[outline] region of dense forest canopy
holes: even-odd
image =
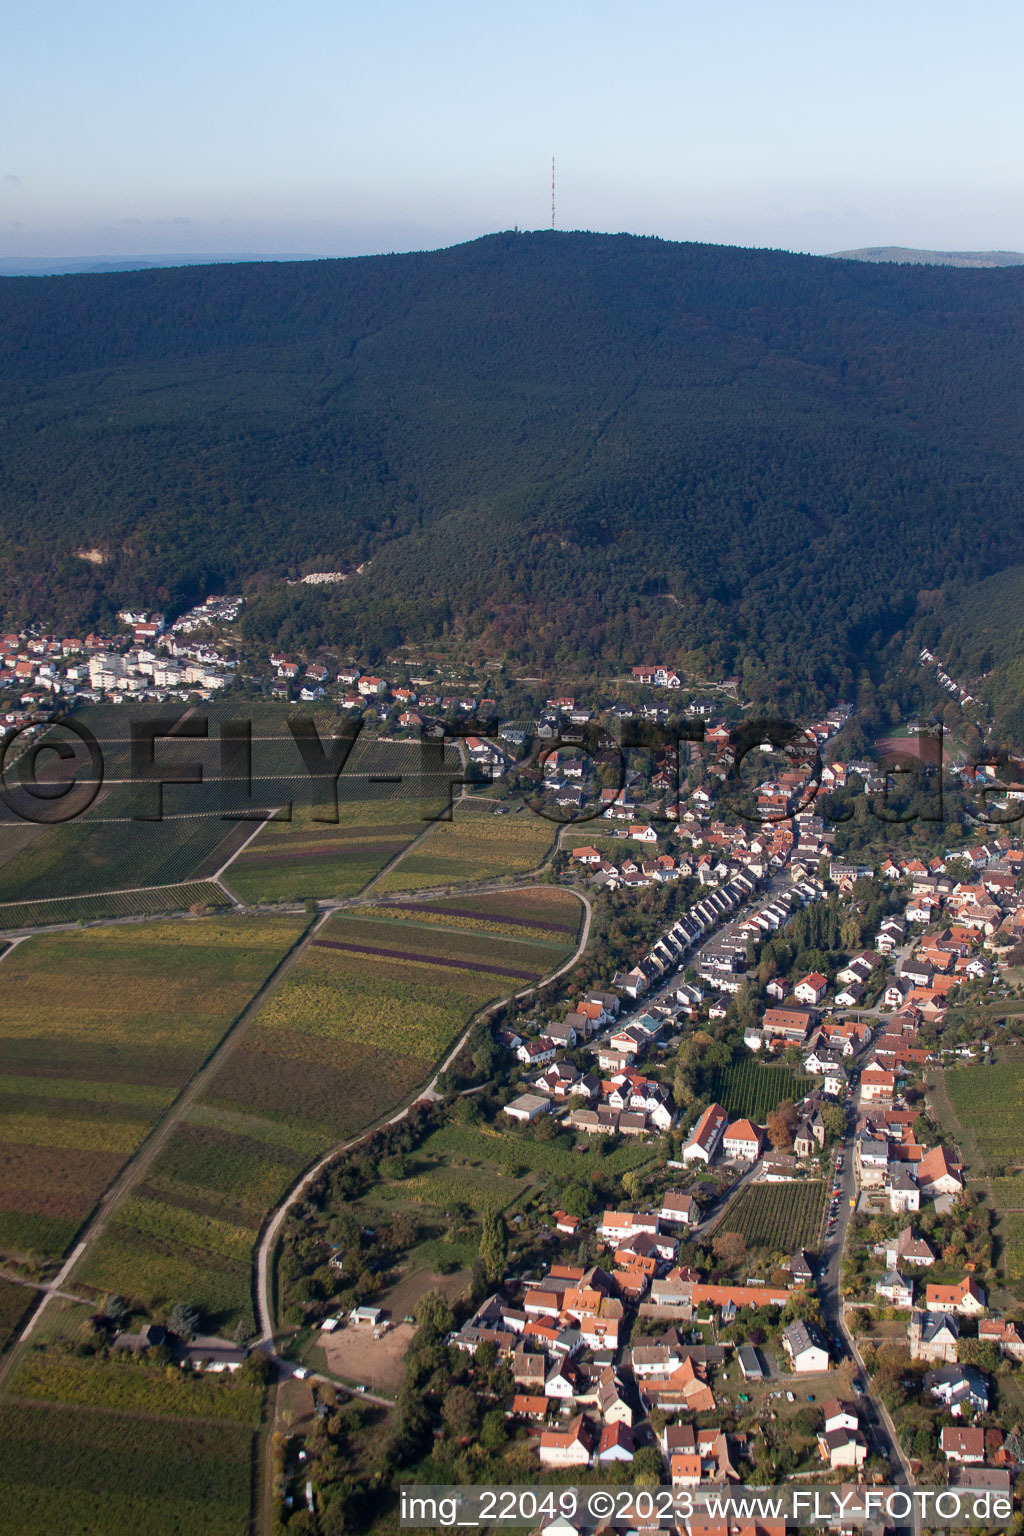
[[[920,591],[950,593],[1023,560],[1024,271],[895,266],[617,236],[547,233],[495,235],[444,251],[371,258],[4,280],[0,285],[0,621],[75,629],[102,624],[127,600],[175,609],[211,591],[245,588],[250,636],[286,645],[337,643],[373,658],[397,643],[459,632],[516,664],[574,671],[662,657],[700,672],[741,670],[751,696],[799,701],[850,688],[859,666],[915,614]],[[281,578],[369,563],[363,573],[334,588],[287,587]]]

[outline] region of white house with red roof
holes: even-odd
[[[717,1153],[728,1123],[728,1114],[720,1104],[712,1103],[701,1115],[683,1149],[682,1158],[684,1163],[700,1161],[707,1165],[711,1163]]]
[[[764,1142],[763,1131],[748,1119],[744,1118],[729,1124],[723,1134],[722,1147],[727,1156],[738,1158],[748,1162],[754,1162],[760,1155]]]
[[[793,989],[795,998],[802,1004],[812,1007],[817,1006],[822,1000],[827,992],[828,984],[827,978],[819,973],[813,972],[802,978]]]

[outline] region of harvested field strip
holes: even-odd
[[[359,911],[345,912],[345,923],[371,923],[403,932],[414,930],[446,935],[450,941],[452,934],[462,935],[466,941],[485,940],[488,946],[494,943],[518,944],[534,949],[546,949],[559,953],[569,953],[571,932],[566,930],[561,940],[538,936],[531,932],[506,931],[516,926],[506,920],[500,920],[505,932],[495,932],[476,922],[471,923],[463,918],[456,918],[449,924],[417,920],[410,908],[408,915],[389,916],[387,908],[369,909],[365,915]]]
[[[568,943],[561,944],[532,935],[514,934],[497,935],[457,926],[461,919],[451,926],[434,923],[418,923],[407,920],[385,920],[344,910],[334,914],[322,930],[322,937],[341,940],[361,946],[368,945],[386,950],[398,941],[401,948],[431,960],[450,955],[457,959],[490,962],[496,958],[495,941],[500,938],[502,962],[508,965],[540,971],[549,966],[551,955],[567,954],[572,946]]]
[[[240,857],[233,869],[258,867],[266,863],[334,858],[344,861],[345,849],[331,844],[319,844],[279,850],[262,849],[259,853],[252,856],[245,854]],[[406,839],[396,837],[389,839],[372,838],[358,841],[348,840],[348,846],[363,855],[395,853],[405,845]]]
[[[259,834],[266,842],[261,846],[258,839],[241,857],[247,860],[267,856],[267,844],[282,842],[299,847],[329,845],[335,848],[339,845],[384,839],[403,841],[423,831],[428,822],[390,823],[383,820],[377,825],[349,825],[326,823],[317,828],[306,828],[283,831],[274,830],[279,824],[268,821],[267,830]]]
[[[21,1100],[39,1095],[49,1099],[88,1100],[92,1106],[107,1102],[122,1105],[136,1105],[146,1109],[159,1109],[165,1101],[166,1094],[157,1087],[134,1083],[113,1083],[101,1080],[69,1079],[0,1074],[0,1102],[6,1095],[17,1095]]]
[[[526,927],[554,933],[572,934],[578,925],[541,920],[506,912],[489,911],[482,908],[475,909],[464,906],[447,906],[441,903],[408,903],[388,902],[380,911],[394,910],[409,914],[422,913],[460,917],[478,920],[511,923],[518,927]]]
[[[333,940],[313,940],[313,946],[385,958],[401,960],[423,965],[434,965],[445,970],[451,968],[497,975],[513,979],[534,980],[538,972],[520,970],[481,962],[463,961],[397,950],[378,948]]]

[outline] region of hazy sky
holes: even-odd
[[[550,223],[550,157],[557,156],[558,226],[820,251],[872,244],[1024,249],[1021,65],[1024,10],[1016,0],[845,0],[524,0],[500,5],[481,0],[291,0],[48,0],[46,7],[7,7],[0,56],[0,256],[191,252],[359,253],[443,245],[515,224],[530,229]]]

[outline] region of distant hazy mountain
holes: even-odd
[[[277,255],[234,253],[215,254],[178,254],[137,256],[102,256],[79,258],[46,257],[30,258],[0,258],[0,276],[43,276],[137,271],[149,269],[227,263],[240,263],[315,260],[320,258],[307,255]]]
[[[1011,251],[936,251],[890,246],[861,248],[830,253],[831,257],[870,262],[884,262],[978,268],[988,268],[1024,265],[1024,253]]]
[[[853,697],[864,667],[915,612],[920,595],[1024,563],[1024,270],[963,273],[622,236],[506,232],[447,250],[356,259],[216,265],[0,282],[0,623],[11,628],[31,617],[58,635],[103,628],[126,603],[172,610],[210,592],[245,589],[249,638],[295,649],[338,643],[372,662],[398,646],[463,636],[488,656],[569,678],[661,657],[704,676],[739,673],[751,699]],[[356,571],[334,588],[285,585],[310,569]]]

